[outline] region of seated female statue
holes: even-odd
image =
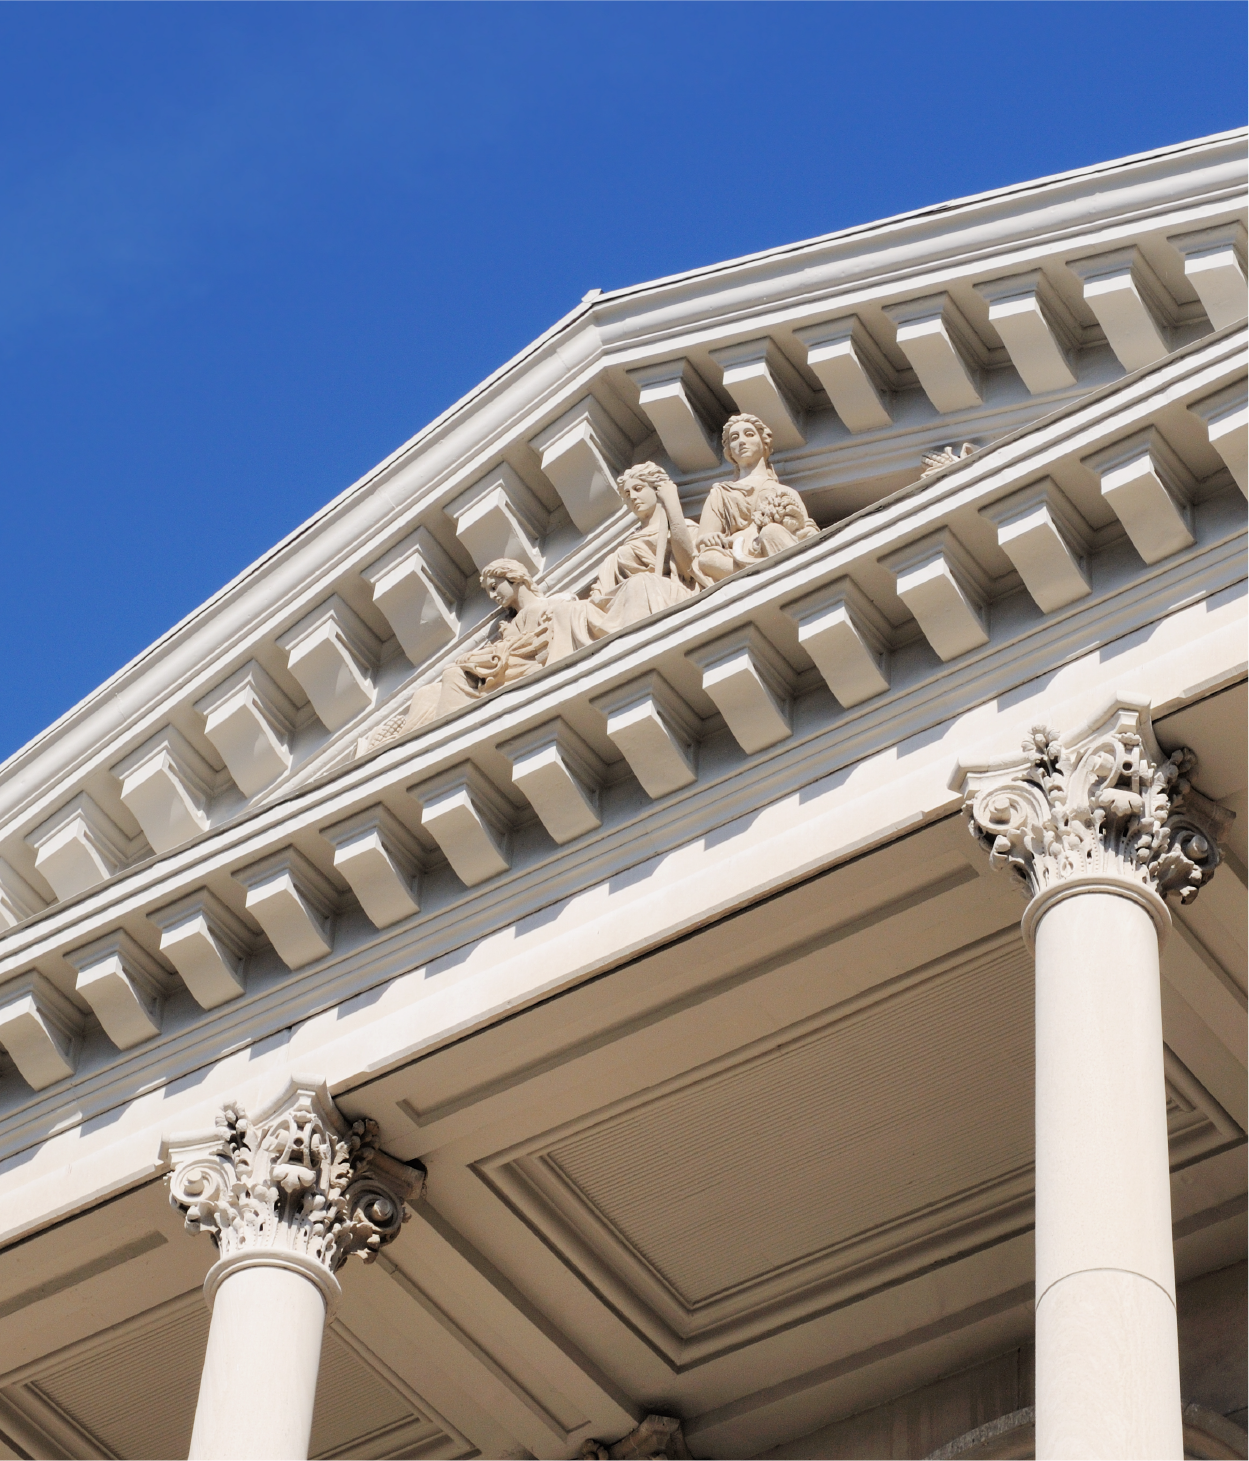
[[[694,553],[694,524],[683,517],[676,485],[658,465],[648,462],[629,467],[618,479],[617,490],[640,524],[621,546],[608,555],[587,598],[551,601],[552,635],[549,663],[698,592],[690,572]]]
[[[417,688],[406,718],[393,734],[397,737],[443,716],[529,674],[547,662],[551,644],[551,601],[540,594],[528,570],[516,560],[500,559],[487,564],[479,578],[488,595],[508,613],[487,643],[462,655],[443,669],[439,682]]]
[[[737,481],[713,484],[703,509],[696,541],[697,552],[692,567],[692,577],[701,586],[709,586],[736,571],[815,535],[819,530],[794,489],[780,483],[770,463],[773,440],[771,429],[758,417],[745,413],[732,416],[723,427],[722,442],[725,458],[737,467]]]

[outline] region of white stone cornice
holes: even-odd
[[[466,576],[428,529],[422,525],[362,571],[361,577],[373,588],[373,599],[379,610],[385,615],[409,660],[418,667],[456,636],[460,631],[459,609],[467,589]]]
[[[1023,741],[1023,756],[956,764],[950,786],[964,792],[970,831],[989,850],[992,865],[1008,867],[1028,889],[1033,901],[1023,923],[1026,936],[1052,898],[1090,886],[1134,897],[1148,907],[1164,936],[1169,924],[1162,901],[1174,894],[1182,904],[1193,900],[1221,861],[1219,846],[1233,815],[1206,798],[1191,783],[1198,762],[1190,749],[1162,753],[1154,736],[1147,699],[1121,692],[1092,720],[1063,735],[1038,723]]]
[[[82,1012],[41,973],[30,971],[19,979],[6,983],[0,997],[0,1044],[9,1054],[24,1079],[33,1090],[40,1091],[73,1075],[76,1068],[83,1023]]]
[[[421,823],[437,842],[459,878],[470,889],[508,870],[511,864],[511,826],[515,815],[512,805],[478,767],[468,761],[412,788],[412,794],[422,806]]]
[[[980,512],[996,528],[998,543],[1020,575],[1036,604],[1045,612],[1055,612],[1092,592],[1087,573],[1087,561],[1092,537],[1091,530],[1070,505],[1051,478],[1046,477]]]
[[[893,422],[888,402],[897,384],[896,371],[856,314],[794,331],[796,336],[807,348],[807,365],[818,377],[840,418],[851,433],[888,428]]]
[[[797,371],[769,336],[713,350],[710,354],[723,373],[723,385],[740,410],[759,416],[772,431],[776,450],[787,450],[805,445],[805,410],[812,393]]]
[[[585,534],[590,532],[624,509],[615,487],[616,479],[630,463],[632,452],[630,440],[595,397],[590,395],[565,412],[528,443],[538,456],[544,473],[553,484],[576,527]]]
[[[1114,352],[1126,370],[1133,371],[1161,360],[1169,352],[1171,323],[1177,311],[1175,302],[1136,245],[1069,262],[1069,267],[1082,282],[1084,298],[1101,325]]]
[[[170,961],[200,1007],[208,1011],[242,995],[245,987],[244,962],[255,941],[250,928],[208,890],[204,889],[148,915],[161,934],[160,953]]]
[[[14,926],[37,913],[47,906],[47,902],[5,859],[0,859],[0,930]]]
[[[35,868],[53,888],[58,899],[68,899],[110,878],[127,860],[128,838],[86,793],[80,793],[28,835],[25,840],[35,852]]]
[[[697,776],[697,748],[701,733],[701,721],[684,699],[654,670],[590,701],[606,722],[606,734],[623,756],[646,794],[654,800],[694,783]]]
[[[641,409],[654,427],[673,462],[684,472],[716,468],[722,461],[717,432],[726,414],[707,385],[689,361],[682,357],[631,369],[626,373],[638,390]]]
[[[425,1169],[396,1161],[379,1150],[377,1124],[368,1118],[349,1121],[337,1111],[323,1080],[295,1076],[280,1096],[251,1118],[237,1102],[226,1103],[212,1132],[175,1134],[161,1141],[161,1163],[167,1167],[171,1204],[185,1213],[188,1232],[208,1232],[220,1255],[204,1282],[209,1306],[225,1276],[242,1265],[270,1263],[297,1268],[322,1290],[330,1318],[341,1291],[334,1275],[350,1255],[360,1253],[369,1262],[396,1236],[408,1215],[406,1204],[420,1199]]]
[[[168,726],[110,769],[112,774],[121,784],[121,800],[135,817],[155,852],[164,853],[200,834],[210,825],[207,813],[216,778],[212,766],[174,726]]]
[[[898,346],[909,360],[934,407],[943,414],[982,405],[984,399],[982,374],[987,361],[987,349],[955,302],[946,291],[888,306],[884,312],[896,325]]]
[[[1193,544],[1191,499],[1195,484],[1193,474],[1156,426],[1150,426],[1083,459],[1083,464],[1099,478],[1102,498],[1119,518],[1138,553],[1146,563],[1154,563]]]
[[[205,735],[222,757],[237,786],[250,799],[290,769],[296,707],[264,668],[253,659],[196,702],[194,709],[205,717]]]
[[[701,687],[716,706],[742,750],[749,755],[774,745],[792,734],[792,704],[796,673],[772,643],[752,624],[710,642],[686,656],[701,672]]]
[[[830,690],[842,706],[851,708],[889,690],[889,647],[893,632],[890,623],[851,578],[845,577],[785,605],[782,609],[798,627],[799,643],[816,664]]]
[[[974,285],[989,307],[989,321],[1001,337],[1015,367],[1031,393],[1040,394],[1076,385],[1073,359],[1082,334],[1079,325],[1042,270],[1038,269]]]
[[[561,846],[601,826],[600,791],[608,770],[599,755],[560,717],[500,745],[499,750],[512,763],[512,780],[531,803],[552,839]]]
[[[163,1007],[172,983],[166,970],[123,929],[67,953],[65,957],[77,972],[76,992],[90,1006],[110,1040],[121,1050],[128,1050],[157,1036],[161,1029]]]
[[[987,607],[991,586],[983,570],[951,530],[944,528],[880,560],[895,577],[897,595],[914,616],[930,645],[944,662],[989,642]]]
[[[1249,498],[1249,383],[1243,378],[1236,383],[1198,401],[1188,407],[1191,413],[1206,426],[1209,443],[1219,454],[1242,492]]]

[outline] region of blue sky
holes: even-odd
[[[0,5],[0,488],[5,543],[0,598],[0,757],[29,739],[270,546],[597,287],[612,288],[982,190],[1243,125],[1246,10],[1239,3],[777,3]]]

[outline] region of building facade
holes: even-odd
[[[1246,137],[1243,130],[1021,185],[586,300],[0,768],[0,1455],[7,1457],[1244,1456],[1246,1181]]]

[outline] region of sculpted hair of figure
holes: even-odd
[[[625,485],[630,482],[640,482],[654,488],[658,494],[664,485],[670,485],[675,489],[675,484],[661,466],[651,462],[644,462],[627,468],[617,480],[616,489],[623,500]]]
[[[480,572],[481,585],[488,590],[491,583],[499,579],[503,579],[526,586],[533,592],[538,592],[536,583],[528,569],[520,561],[504,558],[489,562]]]
[[[774,437],[771,429],[758,417],[750,413],[736,413],[726,421],[722,431],[722,452],[726,461],[738,465],[730,452],[730,431],[735,424],[743,422],[752,425],[762,441],[767,471],[770,476],[777,476],[770,462],[773,449]]]

